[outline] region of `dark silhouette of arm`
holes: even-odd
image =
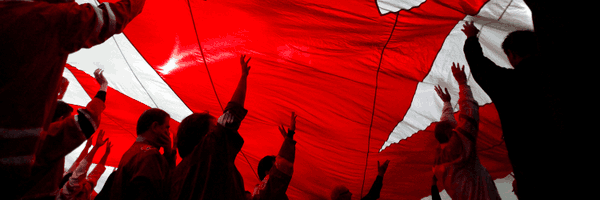
[[[501,87],[502,80],[510,79],[512,70],[500,67],[488,58],[484,56],[481,46],[477,37],[469,37],[465,42],[463,50],[467,61],[470,68],[471,73],[473,77],[478,84],[488,95],[493,96],[491,93],[498,91],[498,88]]]
[[[62,21],[59,28],[62,31],[60,36],[61,44],[64,50],[68,52],[75,52],[82,48],[89,48],[95,45],[102,43],[115,34],[121,33],[126,26],[141,12],[146,0],[123,0],[113,3],[106,2],[98,5],[92,4],[80,4],[74,3],[62,4],[54,9],[59,9],[61,14],[60,18]]]
[[[377,177],[371,188],[366,196],[361,199],[362,200],[375,200],[379,198],[380,197],[380,193],[383,185],[383,177],[381,176],[377,176]]]

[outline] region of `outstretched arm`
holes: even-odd
[[[387,169],[390,160],[386,160],[383,165],[380,165],[380,163],[378,160],[378,175],[369,192],[366,196],[361,199],[362,200],[375,200],[379,198],[380,197],[380,193],[383,185],[383,177]]]
[[[459,85],[460,90],[459,95],[459,104],[460,108],[459,119],[459,123],[457,127],[460,133],[464,135],[472,141],[476,140],[478,129],[479,116],[478,109],[479,107],[472,94],[470,87],[467,83],[466,76],[464,70],[464,65],[461,69],[459,64],[454,64],[453,62],[452,72]]]
[[[488,92],[495,91],[496,87],[501,86],[497,83],[501,83],[501,78],[505,78],[509,76],[510,70],[501,67],[497,65],[492,61],[488,58],[484,56],[483,51],[480,45],[479,40],[477,36],[479,31],[472,23],[466,22],[462,31],[466,34],[467,38],[464,45],[463,51],[470,68],[472,74],[477,83],[481,86],[484,91]]]
[[[228,161],[234,161],[244,142],[242,138],[237,131],[246,115],[247,111],[244,107],[246,92],[246,85],[250,67],[248,64],[251,59],[245,60],[246,55],[242,55],[240,58],[240,62],[242,71],[240,81],[239,79],[238,85],[231,99],[224,110],[224,112],[217,120],[218,127],[216,131],[214,131],[217,140],[221,140],[218,138],[224,138],[221,142],[225,142],[229,157]]]
[[[443,92],[440,86],[435,86],[435,90],[442,100],[443,100],[444,104],[442,115],[440,121],[448,121],[455,125],[457,124],[453,114],[453,109],[451,103],[451,97],[446,87]]]
[[[105,108],[106,92],[108,84],[107,80],[103,75],[103,70],[97,68],[94,72],[94,76],[96,80],[100,86],[99,90],[93,99],[87,105],[85,109],[78,109],[78,113],[77,120],[80,130],[88,137],[95,132],[100,124],[100,120],[101,114]]]
[[[69,170],[65,172],[63,176],[69,173],[72,173],[79,164],[86,156],[88,153],[89,148],[91,147],[91,142],[92,138],[88,138],[90,139],[87,139],[84,149],[82,151],[79,156],[69,169]]]
[[[268,174],[268,178],[264,178],[260,184],[255,190],[253,196],[253,200],[272,199],[287,199],[286,192],[293,174],[293,166],[295,158],[295,146],[296,142],[292,139],[295,133],[295,122],[296,116],[294,112],[292,112],[290,127],[287,132],[282,124],[278,129],[284,138],[284,141],[275,160],[275,162]]]
[[[241,122],[245,116],[247,112],[244,108],[244,104],[245,100],[247,84],[247,78],[249,73],[250,67],[248,64],[251,58],[245,60],[246,55],[242,55],[240,58],[240,62],[242,71],[241,76],[236,89],[232,97],[224,111],[223,115],[218,118],[218,124],[219,124],[225,127],[232,128],[236,130],[238,129]]]
[[[85,179],[85,177],[87,174],[87,172],[94,156],[95,156],[95,154],[100,147],[107,143],[108,139],[104,139],[105,130],[100,130],[97,137],[95,146],[92,149],[79,166],[78,165],[76,171],[82,169],[86,169],[84,170],[85,174],[83,175]],[[84,161],[87,164],[83,164]],[[87,166],[84,165],[88,164],[87,165]],[[72,175],[75,176],[75,175],[76,174]]]
[[[106,95],[108,84],[108,83],[106,79],[103,74],[104,70],[98,69],[96,69],[94,73],[94,76],[96,80],[100,86],[100,88],[95,97],[101,99],[104,103],[106,99]]]
[[[293,140],[293,137],[295,134],[296,115],[294,111],[291,114],[290,127],[286,133],[284,126],[282,124],[279,128],[280,133],[281,133],[284,138],[284,142],[281,147],[278,156],[292,163],[292,165],[295,159],[295,147],[296,141]],[[289,175],[291,176],[291,172]]]
[[[70,53],[77,51],[82,48],[89,48],[95,45],[102,43],[115,34],[121,33],[124,29],[142,10],[146,0],[121,0],[113,3],[107,2],[99,4],[94,3],[88,4],[63,4],[54,8],[63,11],[57,13],[65,13],[57,16],[58,26],[61,31],[60,36],[60,43],[65,51]]]
[[[103,141],[104,131],[101,130],[98,134],[98,137],[96,141],[96,144],[85,158],[77,167],[70,178],[68,182],[60,189],[59,194],[59,199],[70,199],[74,197],[73,195],[77,195],[81,191],[84,189],[83,184],[86,179],[87,172],[91,164],[93,158],[98,149],[106,143],[108,139],[104,140]]]
[[[105,166],[107,158],[113,145],[108,140],[106,148],[105,153],[98,164],[96,166],[89,175],[88,174],[87,180],[95,186],[96,185],[98,180],[107,168]]]
[[[237,86],[237,87],[230,101],[230,102],[234,102],[242,106],[243,107],[244,105],[246,93],[247,83],[247,78],[251,67],[248,64],[251,58],[247,58],[249,59],[245,61],[246,55],[242,55],[240,58],[240,62],[242,71],[242,74]]]

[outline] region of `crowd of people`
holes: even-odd
[[[61,100],[70,82],[61,76],[68,54],[83,48],[88,48],[103,42],[114,34],[121,33],[126,25],[142,11],[145,0],[122,0],[115,3],[104,3],[97,6],[86,4],[79,5],[68,0],[24,1],[0,0],[0,39],[0,59],[4,62],[0,68],[0,172],[1,194],[8,199],[206,199],[240,200],[287,199],[286,191],[294,174],[296,114],[292,111],[289,127],[279,126],[284,141],[277,155],[268,155],[261,159],[257,167],[260,180],[252,192],[244,189],[244,181],[234,162],[244,142],[238,131],[248,111],[244,108],[250,58],[240,55],[241,77],[231,99],[220,116],[216,117],[209,113],[194,113],[183,119],[172,142],[169,132],[170,114],[160,109],[152,108],[140,114],[136,127],[137,139],[121,158],[117,170],[112,172],[102,190],[97,195],[93,190],[100,176],[106,169],[104,165],[112,147],[111,141],[104,138],[104,131],[98,130],[105,105],[108,83],[100,68],[93,73],[101,88],[85,108],[78,109],[76,115],[71,115],[73,108]],[[540,185],[534,182],[538,177],[533,158],[539,151],[527,149],[532,141],[526,137],[527,125],[555,122],[555,126],[546,126],[546,131],[561,125],[555,101],[546,99],[553,94],[546,89],[534,88],[538,82],[545,83],[545,76],[535,79],[538,67],[544,62],[535,33],[531,31],[516,31],[508,35],[501,46],[514,69],[501,68],[484,56],[477,36],[479,31],[472,23],[466,22],[463,31],[466,37],[464,52],[473,77],[494,102],[500,116],[504,137],[516,180],[515,191],[519,198],[529,199],[535,197]],[[444,103],[442,116],[434,131],[438,144],[432,168],[433,179],[431,191],[433,199],[440,199],[438,186],[442,186],[453,199],[500,199],[498,191],[489,173],[480,162],[475,148],[479,129],[479,107],[472,94],[463,66],[454,62],[450,69],[460,88],[458,120],[454,118],[449,91],[438,86],[434,89]],[[389,159],[382,164],[378,163],[378,174],[369,192],[363,199],[379,199]],[[350,200],[352,194],[343,184],[331,189],[331,200]],[[73,165],[65,172],[65,156],[87,140],[84,149]],[[105,153],[91,173],[87,174],[96,151],[106,145]],[[533,119],[523,114],[523,110],[546,114],[547,118]],[[523,99],[540,102],[538,106],[523,104]],[[88,154],[93,134],[97,135],[96,142]],[[176,165],[176,153],[183,159]]]

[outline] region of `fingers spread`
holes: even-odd
[[[282,125],[278,127],[280,132],[284,138],[288,135],[287,134],[284,127]]]

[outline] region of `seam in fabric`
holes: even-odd
[[[201,44],[199,40],[198,34],[193,14],[189,0],[187,0],[187,2],[191,17],[196,37],[197,41],[201,54],[210,82],[214,92],[217,100],[222,111],[224,111],[224,109],[220,100],[210,73]],[[248,165],[251,169],[255,175],[258,180],[260,180],[256,172],[250,163],[246,156],[244,152],[240,149],[240,151],[245,159]]]
[[[399,18],[399,12],[396,12],[396,18],[388,39],[384,45],[382,50],[381,53],[380,59],[377,70],[375,80],[375,88],[371,119],[369,128],[368,139],[366,156],[365,161],[365,166],[363,176],[363,180],[361,188],[360,198],[364,197],[363,196],[364,185],[365,181],[369,155],[370,151],[370,145],[371,135],[374,117],[375,114],[376,100],[378,88],[378,80],[384,53],[384,52],[392,37]]]

